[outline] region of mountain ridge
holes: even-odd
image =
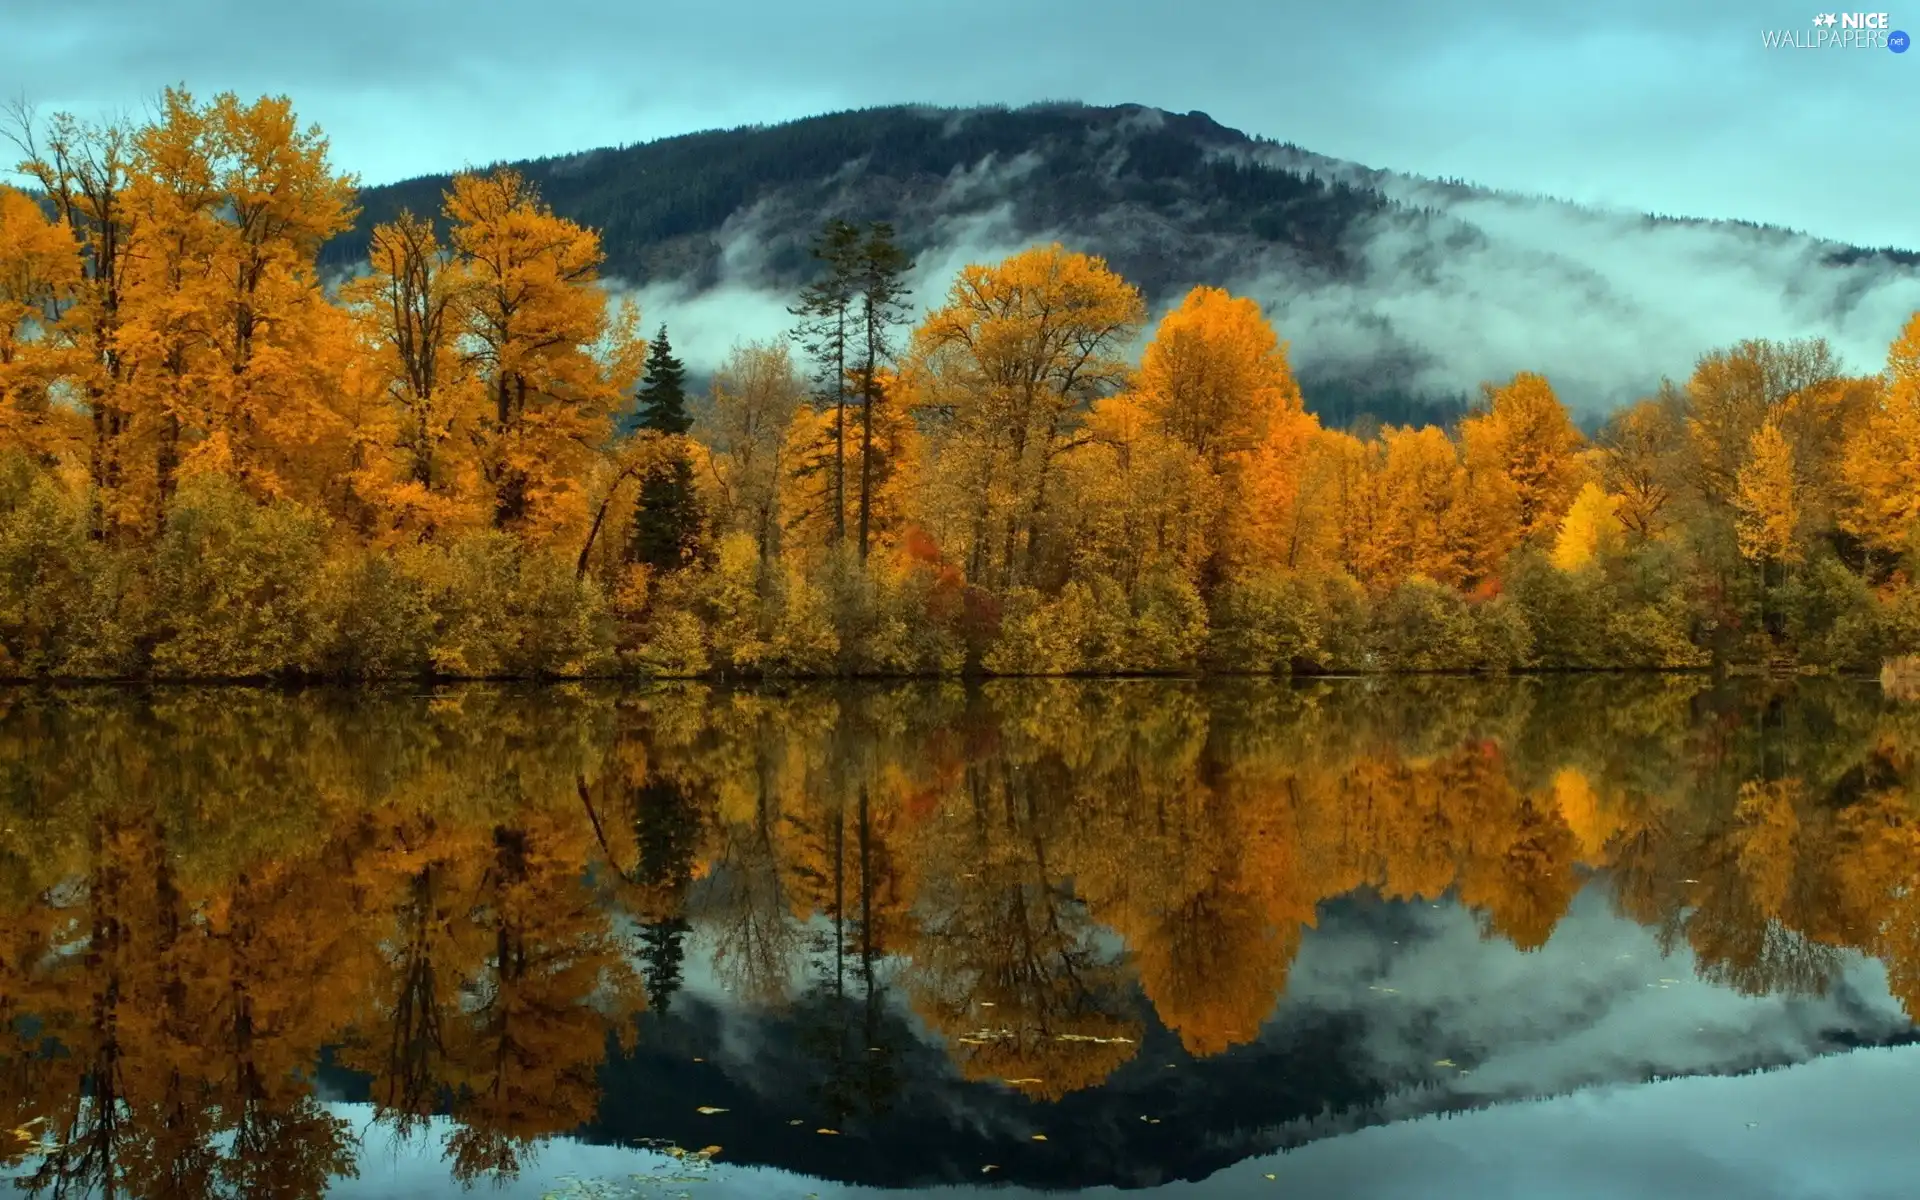
[[[1920,252],[1859,246],[1754,223],[1618,211],[1394,173],[1226,127],[1205,113],[1057,101],[1015,108],[893,105],[503,163],[526,173],[558,214],[601,230],[609,280],[640,295],[650,323],[664,316],[695,371],[711,368],[733,339],[777,335],[789,299],[814,271],[806,246],[825,216],[890,221],[922,267],[914,291],[921,305],[943,293],[955,269],[1049,240],[1102,256],[1160,311],[1203,282],[1255,296],[1291,342],[1308,401],[1325,416],[1432,420],[1462,410],[1480,382],[1529,368],[1549,373],[1574,408],[1590,415],[1651,391],[1662,377],[1685,373],[1698,355],[1745,337],[1829,336],[1854,368],[1876,369],[1902,309],[1920,308]],[[435,213],[450,175],[430,175],[362,190],[359,222],[321,251],[324,268],[347,271],[363,256],[369,228],[401,210]]]

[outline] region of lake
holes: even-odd
[[[1920,1171],[1920,798],[1920,712],[1850,680],[1724,681],[1684,675],[1287,681],[1045,680],[770,687],[465,686],[436,690],[73,689],[0,691],[0,1173],[25,1195],[205,1196],[825,1197],[944,1187],[947,1196],[1136,1191],[1185,1196],[1906,1196]]]

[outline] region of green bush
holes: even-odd
[[[165,526],[152,553],[152,660],[155,673],[167,677],[256,677],[300,671],[312,663],[317,649],[314,582],[322,562],[322,520],[314,512],[289,502],[258,504],[226,476],[200,475],[184,481],[166,511]]]
[[[51,477],[20,456],[0,462],[0,677],[114,677],[136,670],[134,633],[138,623],[126,599],[132,590],[125,558],[89,538],[86,500],[67,495]]]

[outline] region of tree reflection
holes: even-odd
[[[1223,685],[1002,681],[971,692],[952,685],[723,694],[696,687],[632,693],[465,688],[436,695],[9,693],[0,696],[0,1129],[0,1156],[33,1195],[315,1197],[356,1166],[353,1132],[314,1093],[323,1057],[362,1080],[378,1121],[409,1137],[448,1117],[446,1156],[459,1179],[514,1174],[541,1143],[593,1119],[608,1055],[632,1044],[639,1011],[731,1004],[795,1029],[823,1119],[853,1126],[895,1102],[917,1038],[936,1037],[958,1075],[1049,1101],[1101,1084],[1161,1025],[1198,1057],[1250,1043],[1281,1001],[1295,957],[1325,901],[1359,891],[1391,900],[1454,898],[1477,914],[1484,935],[1528,952],[1545,944],[1589,879],[1715,983],[1751,994],[1823,992],[1853,952],[1879,957],[1908,1013],[1920,1018],[1920,811],[1914,788],[1920,719],[1839,686],[1717,690],[1701,679]]]

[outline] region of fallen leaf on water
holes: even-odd
[[[1032,1140],[1044,1142],[1048,1140],[1047,1136],[1043,1134],[1032,1134]]]
[[[704,1058],[698,1057],[694,1057],[691,1061],[698,1063],[702,1063],[705,1061]]]
[[[1004,1082],[1014,1086],[1027,1085],[1036,1085],[1045,1082],[1041,1079],[1037,1078],[1022,1078],[1018,1079],[1009,1079]]]
[[[1451,1059],[1444,1058],[1435,1061],[1434,1066],[1452,1068],[1458,1065]]]
[[[799,1126],[803,1124],[803,1121],[799,1119],[795,1119],[788,1122],[789,1126]]]
[[[728,1112],[726,1108],[707,1106],[701,1106],[695,1110],[702,1115],[712,1115]]]
[[[988,1164],[982,1167],[981,1172],[983,1174],[989,1173],[997,1169],[997,1164]]]
[[[1268,1180],[1277,1180],[1277,1175],[1273,1173],[1265,1173],[1264,1177]]]
[[[711,1145],[701,1149],[698,1153],[700,1156],[709,1158],[722,1152],[722,1147],[718,1145]]]
[[[1157,1125],[1157,1124],[1161,1123],[1160,1119],[1156,1118],[1150,1118],[1148,1123]]]
[[[837,1136],[839,1131],[825,1127],[816,1129],[816,1133],[822,1135],[832,1135]]]

